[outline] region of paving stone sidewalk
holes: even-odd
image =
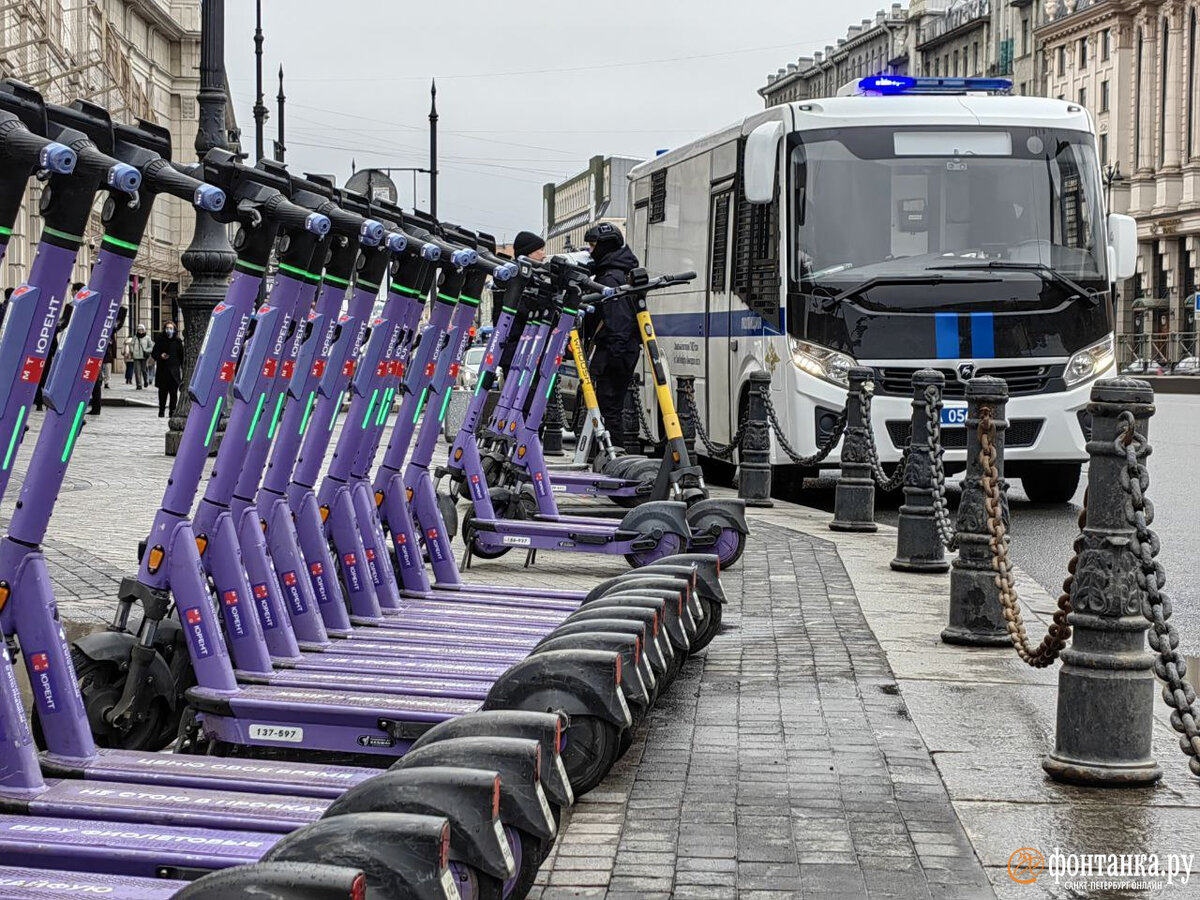
[[[703,655],[689,661],[678,681],[656,708],[639,741],[605,783],[573,809],[568,827],[541,875],[542,897],[678,898],[968,898],[993,896],[985,873],[961,827],[934,764],[908,714],[882,650],[869,629],[833,543],[786,530],[759,529],[740,565],[722,574],[730,599],[723,630]]]

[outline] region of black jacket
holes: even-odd
[[[183,340],[177,335],[167,337],[165,333],[160,333],[155,340],[151,353],[156,366],[155,375],[156,385],[167,387],[179,387],[183,381],[184,347]]]
[[[593,338],[597,353],[603,352],[614,357],[636,356],[640,348],[636,319],[636,306],[634,300],[628,297],[617,297],[600,302]],[[590,267],[593,279],[603,285],[616,288],[627,283],[629,271],[639,266],[639,261],[627,245],[623,244],[616,248],[605,250],[598,247]]]

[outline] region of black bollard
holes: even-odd
[[[1078,784],[1104,786],[1144,785],[1157,781],[1163,774],[1151,755],[1156,680],[1144,636],[1150,625],[1142,613],[1143,592],[1138,586],[1139,562],[1128,547],[1133,530],[1125,515],[1127,500],[1120,479],[1127,460],[1113,444],[1121,432],[1118,418],[1123,411],[1133,412],[1138,433],[1148,435],[1148,420],[1154,411],[1152,390],[1146,382],[1126,377],[1098,381],[1091,391],[1092,434],[1087,446],[1089,457],[1086,522],[1071,591],[1072,611],[1068,619],[1073,631],[1071,646],[1061,652],[1062,665],[1059,672],[1055,749],[1043,762],[1043,769],[1055,780]],[[1138,457],[1144,460],[1148,447]]]
[[[1006,527],[1009,520],[1006,485],[1003,481],[1003,441],[1007,422],[1004,417],[1008,391],[1006,383],[997,377],[976,377],[967,383],[965,391],[968,404],[966,427],[967,466],[956,524],[959,540],[959,553],[951,567],[949,626],[940,635],[946,643],[982,646],[1010,646],[1011,642],[999,598],[999,589],[995,579],[982,483],[983,469],[979,459],[980,444],[978,430],[981,407],[991,407],[995,426],[996,465],[1002,484],[1002,517]]]
[[[693,462],[697,459],[695,446],[697,409],[695,407],[695,376],[689,375],[676,375],[676,408],[680,426],[689,458]]]
[[[635,374],[627,390],[623,412],[623,421],[614,426],[606,423],[612,434],[614,443],[625,450],[627,454],[637,454],[641,452],[642,446],[639,411],[641,398],[639,382],[641,375]]]
[[[905,499],[899,510],[896,557],[890,563],[892,569],[899,571],[941,573],[949,569],[949,562],[945,557],[945,548],[937,528],[934,513],[934,499],[936,454],[929,437],[929,421],[925,393],[932,385],[940,393],[944,387],[945,376],[935,369],[922,369],[914,374],[911,424],[910,453],[903,488]]]
[[[751,507],[771,507],[772,471],[770,459],[771,443],[771,434],[764,392],[770,390],[771,374],[765,371],[757,370],[750,373],[748,403],[741,445],[738,452],[739,469],[738,474],[738,495]]]
[[[874,519],[875,484],[870,459],[871,423],[864,419],[865,412],[861,399],[863,387],[872,380],[872,370],[864,367],[854,367],[849,370],[846,425],[840,456],[840,471],[835,494],[834,518],[829,525],[831,530],[847,532],[874,532],[878,529]]]
[[[563,408],[557,379],[556,378],[545,412],[544,420],[545,424],[542,437],[543,453],[548,456],[563,456]]]

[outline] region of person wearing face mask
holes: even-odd
[[[178,392],[183,380],[184,348],[182,339],[178,336],[174,322],[167,322],[162,332],[152,346],[151,354],[156,364],[156,372],[155,381],[158,388],[159,406],[159,418],[163,417],[168,413],[174,416],[178,398]]]
[[[150,383],[147,367],[148,361],[152,359],[154,342],[149,336],[144,325],[138,324],[135,335],[127,339],[126,345],[127,373],[127,383],[136,383],[136,389],[141,390]]]

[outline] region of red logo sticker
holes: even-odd
[[[297,582],[296,574],[290,571],[283,574],[283,581],[284,585],[290,587],[295,586]]]
[[[385,361],[379,364],[377,368],[377,377],[384,377],[389,375],[391,367],[389,362]]]
[[[452,363],[449,370],[449,374],[451,378],[456,378],[458,375],[461,366],[457,363]]]
[[[493,354],[489,353],[485,355],[485,364],[490,366],[494,364],[494,359]]]
[[[374,550],[371,548],[366,548],[365,552],[367,561],[369,562],[374,560],[376,555]]]
[[[39,673],[47,671],[49,667],[48,657],[46,653],[36,653],[31,656],[31,664],[34,671]]]
[[[406,537],[407,536],[401,533],[397,533],[395,538],[397,545],[405,545],[407,542]]]
[[[236,364],[232,361],[226,361],[221,366],[218,377],[220,381],[228,383],[233,381],[236,370]]]
[[[355,360],[349,360],[344,364],[342,372],[343,376],[353,376],[355,370],[356,362]]]
[[[281,377],[286,380],[290,380],[293,374],[295,365],[293,360],[288,360],[283,363],[281,369]]]
[[[321,359],[314,362],[312,369],[312,376],[318,378],[322,377],[326,367],[326,360]]]
[[[193,625],[199,624],[202,620],[202,616],[198,608],[191,608],[186,611],[186,620],[188,624]]]
[[[214,315],[218,313],[223,312],[228,306],[223,302],[220,302],[214,307],[213,312]]]
[[[428,529],[427,535],[430,540],[438,540],[438,531],[436,528]]]
[[[348,553],[344,555],[344,560],[346,565],[351,566],[356,565],[357,561],[356,555],[353,553]]]
[[[262,376],[266,378],[274,378],[278,364],[276,359],[272,358],[268,358],[264,363],[262,371]]]
[[[315,562],[309,565],[310,570],[311,574],[315,576],[319,576],[323,574],[323,564],[319,562]]]
[[[266,583],[261,583],[253,586],[253,593],[256,598],[263,599],[268,596],[268,591]]]
[[[426,377],[430,377],[434,374],[435,366],[433,362],[427,364],[425,372]]]
[[[87,382],[91,383],[95,383],[99,377],[102,365],[102,358],[93,357],[89,357],[85,362],[82,374],[82,379]]]
[[[238,596],[236,590],[228,590],[224,592],[223,597],[224,603],[228,606],[235,606],[238,602]]]
[[[262,316],[269,312],[271,308],[269,304],[264,304],[258,311],[258,315]]]
[[[28,356],[22,368],[21,376],[21,380],[27,383],[35,383],[40,382],[45,365],[45,360],[35,356]]]

